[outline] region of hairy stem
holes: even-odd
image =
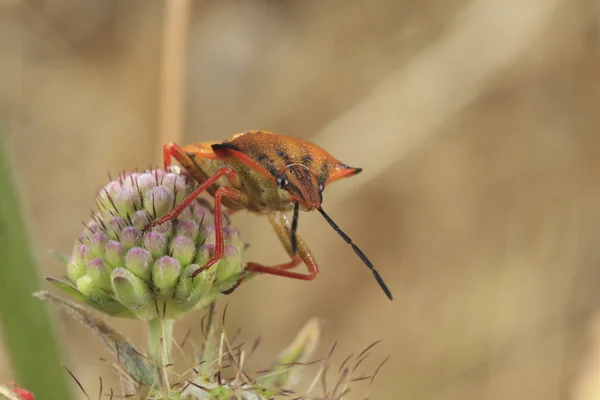
[[[154,318],[148,322],[148,350],[151,361],[154,362],[158,369],[162,386],[168,391],[169,387],[167,368],[171,361],[172,339],[174,320],[161,318]]]

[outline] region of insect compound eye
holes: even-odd
[[[324,190],[324,184],[321,182],[319,182],[318,187],[319,192],[323,192]]]
[[[289,182],[286,175],[284,174],[278,176],[276,181],[279,188],[283,189],[283,188],[289,184]]]

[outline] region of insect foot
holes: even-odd
[[[245,246],[237,230],[226,223],[223,228],[225,249],[223,258],[206,271],[196,273],[212,256],[215,249],[215,230],[213,209],[207,201],[195,200],[175,218],[144,232],[142,228],[168,213],[194,190],[193,181],[185,172],[174,167],[167,169],[157,169],[139,173],[124,173],[100,189],[96,197],[97,209],[76,242],[71,257],[66,260],[67,271],[65,279],[45,278],[58,288],[86,304],[109,315],[149,320],[159,316],[174,319],[193,309],[206,307],[238,283],[243,273],[242,251]]]

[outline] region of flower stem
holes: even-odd
[[[162,387],[168,391],[169,387],[167,368],[171,361],[172,339],[174,320],[163,318],[154,318],[148,322],[148,350],[150,359],[154,362],[157,367],[161,381]]]

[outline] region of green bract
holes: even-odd
[[[97,200],[98,210],[77,240],[67,266],[67,277],[63,280],[47,278],[64,292],[109,315],[150,320],[159,315],[173,319],[195,308],[206,306],[235,284],[243,272],[242,252],[244,245],[237,230],[224,221],[224,258],[207,270],[191,278],[213,255],[215,248],[215,231],[213,211],[207,201],[195,200],[176,218],[142,233],[142,228],[154,220],[167,214],[194,189],[193,181],[185,172],[173,167],[167,170],[157,169],[140,173],[127,173],[110,182],[98,192]]]

